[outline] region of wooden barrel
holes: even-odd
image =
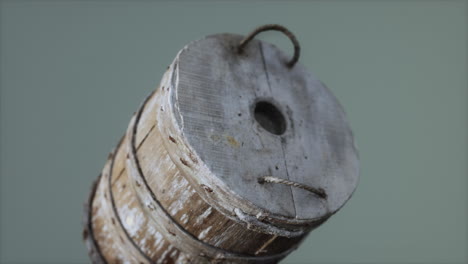
[[[359,173],[359,161],[352,133],[340,104],[326,87],[296,61],[299,56],[299,47],[293,35],[281,26],[269,25],[260,28],[247,37],[231,34],[218,34],[190,43],[180,51],[164,75],[158,89],[147,98],[132,118],[126,134],[109,157],[103,171],[94,185],[86,207],[84,237],[93,263],[277,263],[298,246],[308,233],[337,212],[351,196],[357,185]],[[277,29],[287,34],[296,46],[293,60],[288,61],[285,54],[273,45],[253,39],[256,33],[271,29]]]

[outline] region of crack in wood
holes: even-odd
[[[271,87],[270,79],[267,66],[266,63],[262,44],[260,41],[259,46],[260,52],[262,60],[263,68],[265,73],[268,86],[268,87],[270,91],[270,95],[271,97],[273,93]],[[283,140],[280,139],[281,149],[286,172],[286,176],[289,181],[290,179],[286,158],[286,156],[283,144]],[[297,218],[297,211],[294,194],[294,193],[291,186],[289,189],[294,209],[294,214]]]

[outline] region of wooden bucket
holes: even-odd
[[[164,75],[159,88],[146,99],[132,119],[126,134],[109,157],[103,171],[93,186],[89,200],[86,206],[84,238],[93,263],[276,263],[298,247],[307,234],[337,212],[351,196],[357,185],[359,173],[359,161],[352,134],[343,110],[331,92],[301,65],[296,63],[300,50],[296,38],[286,29],[278,25],[265,25],[246,37],[230,34],[218,34],[190,43],[180,51]],[[294,42],[295,50],[293,59],[288,61],[286,55],[273,45],[252,38],[264,30],[278,30],[284,33]]]

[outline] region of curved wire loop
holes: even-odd
[[[294,54],[290,61],[286,64],[289,68],[293,67],[297,62],[299,58],[300,54],[300,45],[293,33],[283,26],[276,24],[266,24],[268,25],[264,25],[257,28],[246,36],[239,44],[238,48],[238,52],[241,53],[247,44],[258,34],[262,32],[272,30],[279,31],[283,33],[290,39],[293,44],[294,48]]]

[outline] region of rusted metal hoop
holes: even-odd
[[[262,32],[272,30],[279,31],[283,33],[292,41],[294,48],[294,54],[290,61],[286,64],[289,68],[293,67],[297,62],[299,58],[300,54],[300,45],[293,33],[283,26],[276,24],[266,24],[268,25],[264,25],[257,28],[245,37],[239,44],[238,48],[238,52],[241,53],[249,41],[250,41],[258,34]]]

